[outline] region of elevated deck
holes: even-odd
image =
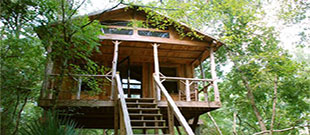
[[[74,120],[78,122],[81,127],[85,128],[93,128],[114,129],[114,101],[110,101],[88,100],[59,100],[55,103],[57,104],[57,108],[66,111],[70,116]],[[221,106],[220,102],[216,102],[194,101],[174,101],[187,121],[195,117],[213,110],[220,108]],[[158,107],[163,114],[163,118],[167,120],[167,101],[159,101],[157,103]],[[45,99],[40,101],[38,105],[46,109],[52,107],[54,102],[52,100]]]

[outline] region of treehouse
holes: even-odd
[[[53,67],[47,70],[46,74],[45,87],[41,92],[41,97],[38,104],[46,110],[56,104],[57,109],[62,109],[70,113],[70,118],[74,120],[84,128],[114,129],[115,134],[133,134],[133,131],[140,131],[145,134],[151,131],[157,134],[174,134],[174,127],[183,127],[186,134],[194,134],[193,131],[197,126],[201,114],[220,108],[221,105],[215,69],[215,62],[214,53],[222,44],[221,42],[196,30],[194,30],[179,22],[173,21],[169,18],[153,11],[151,15],[143,10],[138,10],[138,6],[133,8],[120,8],[101,14],[90,14],[89,19],[97,19],[106,27],[101,30],[103,34],[99,36],[101,45],[98,53],[94,52],[91,58],[99,65],[110,68],[109,70],[101,74],[70,74],[65,76],[60,91],[57,96],[51,90],[56,87],[55,82],[51,78],[58,75],[57,68],[57,61],[49,65]],[[101,79],[104,84],[100,86],[101,92],[96,94],[89,94],[89,87],[83,78]],[[206,69],[213,76],[210,78],[199,78],[195,76],[195,68],[199,68],[203,71],[201,64],[207,58],[210,62],[210,69]],[[162,17],[162,22],[158,23],[152,21],[152,16],[156,16]],[[77,60],[75,64],[81,65],[86,64]]]

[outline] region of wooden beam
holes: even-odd
[[[190,50],[189,52],[189,50],[173,49],[165,49],[159,48],[161,49],[157,49],[161,52],[171,52],[182,53],[193,54],[198,55],[202,53],[202,51],[194,50]],[[142,47],[128,46],[119,46],[119,49],[133,50],[138,51],[153,51],[153,49],[151,48]],[[107,48],[112,48],[112,46],[110,45],[104,45],[100,47]]]
[[[99,39],[108,40],[112,40],[129,41],[136,41],[145,42],[154,43],[154,42],[158,43],[173,44],[179,45],[196,46],[208,46],[209,44],[205,42],[194,41],[190,40],[172,39],[168,38],[152,37],[145,36],[133,35],[126,35],[108,34],[104,34],[106,35],[101,35],[100,34]]]
[[[184,57],[176,56],[178,57],[168,56],[158,56],[158,58],[163,59],[165,58],[170,59],[185,60],[191,60],[191,61],[195,59],[195,57]],[[141,59],[141,54],[124,53],[123,53],[118,54],[121,56],[119,57],[123,56],[127,56],[125,57],[129,56],[133,59],[134,58],[138,58],[140,57]],[[101,56],[110,56],[113,54],[111,53],[102,53]],[[149,58],[153,58],[153,56],[149,55],[151,56],[144,56],[142,57]]]
[[[210,56],[211,72],[213,82],[214,94],[215,101],[221,102],[220,101],[220,97],[217,83],[216,68],[214,54],[214,49],[213,46],[210,50]]]
[[[112,81],[111,98],[112,100],[114,95],[115,89],[115,80],[113,78],[115,77],[117,69],[118,52],[118,47],[121,42],[120,42],[116,40],[117,41],[113,41],[114,47],[114,55],[112,63]]]
[[[167,109],[168,119],[169,129],[170,135],[174,135],[174,118],[173,111],[169,105]]]
[[[174,80],[181,80],[196,81],[211,82],[214,80],[212,79],[205,79],[191,78],[177,77],[171,77],[163,76],[165,77],[160,77],[161,79]]]
[[[120,116],[119,111],[118,102],[114,102],[114,134],[118,135],[119,123],[119,114]]]
[[[209,53],[210,50],[208,46],[199,56],[199,57],[196,58],[192,63],[193,66],[195,67],[205,60],[207,57],[208,59],[208,57],[210,54],[209,55],[210,51]]]
[[[159,45],[155,43],[153,44],[154,56],[154,67],[155,73],[154,72],[155,79],[156,77],[159,81],[159,72],[160,74],[159,68],[158,53],[158,47]],[[161,99],[161,93],[158,87],[156,85],[156,94],[157,92],[156,97],[157,101],[160,101]]]
[[[192,126],[192,130],[195,131],[199,120],[199,116],[196,116],[193,121]]]

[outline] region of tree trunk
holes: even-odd
[[[245,86],[247,90],[247,97],[250,102],[252,108],[254,112],[260,126],[261,131],[265,131],[266,129],[266,127],[264,123],[261,115],[257,107],[255,102],[255,98],[253,94],[253,92],[250,86],[249,86],[247,78],[245,77],[243,71],[239,69],[239,65],[238,62],[235,61],[232,57],[232,52],[226,47],[228,46],[224,46],[226,49],[230,58],[233,62],[236,67],[236,69],[240,72],[242,77],[241,76],[242,81]]]
[[[208,114],[208,116],[212,121],[217,130],[220,135],[223,135],[219,127],[216,122],[212,116],[210,112],[206,113]]]
[[[237,113],[235,112],[234,111],[233,118],[233,131],[234,135],[237,135],[236,126]]]
[[[270,127],[270,135],[272,135],[273,131],[274,124],[275,120],[276,112],[277,96],[277,91],[278,83],[278,79],[276,75],[274,82],[274,89],[273,102],[272,117]]]
[[[266,129],[266,127],[263,121],[263,118],[262,118],[260,113],[257,107],[255,102],[255,98],[253,94],[253,92],[251,88],[248,83],[247,78],[244,76],[242,76],[242,80],[247,90],[247,97],[249,101],[250,99],[250,103],[253,110],[260,126],[261,130],[261,131],[265,131]]]
[[[28,95],[30,94],[26,94],[26,97],[24,99],[24,103],[23,103],[21,108],[18,113],[18,116],[17,116],[15,128],[12,134],[12,135],[16,135],[17,134],[20,122],[21,115],[23,110],[24,110],[25,104],[26,106],[28,99]]]

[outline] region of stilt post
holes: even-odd
[[[112,82],[111,93],[111,97],[109,98],[113,99],[116,86],[114,85],[116,85],[114,77],[115,77],[117,69],[118,52],[118,47],[121,42],[120,42],[116,40],[117,41],[112,41],[114,45],[114,54],[112,64]]]
[[[174,135],[174,115],[172,110],[171,109],[170,105],[168,105],[167,109],[168,113],[167,111],[168,117],[169,131],[171,135]]]
[[[212,46],[210,49],[210,57],[211,69],[211,73],[213,81],[214,94],[215,100],[215,101],[220,102],[220,98],[219,93],[217,82],[216,69],[214,54],[214,49]]]
[[[160,70],[159,72],[159,67],[158,52],[158,48],[159,44],[155,43],[153,44],[154,58],[154,65],[155,77],[159,79],[160,79],[159,76]],[[161,99],[161,93],[158,87],[157,86],[155,87],[156,91],[156,97],[157,101],[160,101]]]

